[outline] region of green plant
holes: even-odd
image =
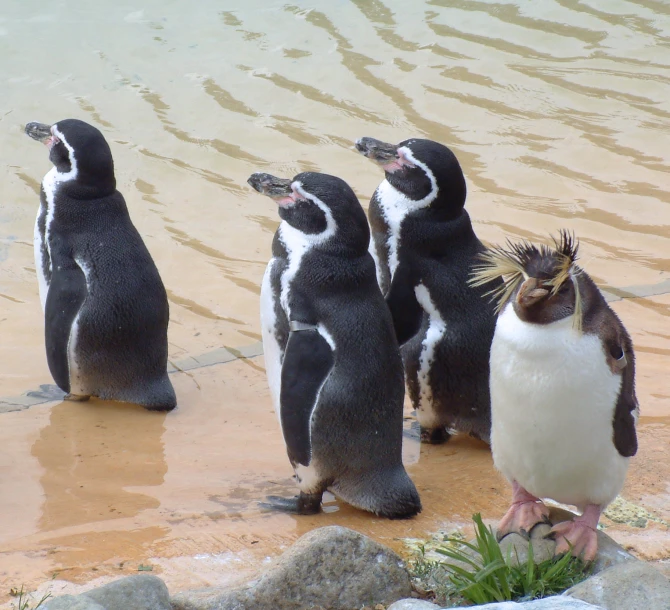
[[[32,601],[27,592],[24,591],[23,584],[20,590],[13,589],[9,592],[14,596],[18,597],[16,609],[19,610],[36,610],[41,607],[44,602],[51,597],[51,593],[48,593],[42,596],[42,598],[38,601],[36,605],[30,605]]]
[[[409,566],[416,588],[420,591],[433,593],[439,600],[466,601],[478,604],[505,601],[523,601],[555,595],[586,578],[590,572],[592,566],[568,554],[535,564],[532,545],[528,546],[528,557],[526,561],[513,563],[511,559],[511,549],[505,558],[491,528],[484,525],[480,514],[474,514],[473,519],[476,537],[472,543],[448,537],[443,540],[449,545],[435,548],[435,552],[453,561],[430,560],[421,546],[415,559],[409,562]]]
[[[510,556],[504,557],[501,549],[491,528],[484,524],[480,514],[473,515],[475,525],[476,540],[472,543],[460,541],[457,548],[438,548],[437,552],[459,562],[462,565],[450,564],[444,565],[450,574],[449,579],[458,592],[467,600],[477,604],[515,600],[513,601],[536,599],[560,593],[588,576],[591,568],[585,562],[568,554],[535,564],[532,545],[528,546],[528,557],[525,563],[518,563],[513,566]]]

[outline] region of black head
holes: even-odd
[[[559,238],[554,240],[554,248],[543,245],[538,247],[526,241],[516,244],[509,242],[507,248],[494,248],[481,255],[483,263],[475,269],[472,285],[483,285],[494,277],[503,276],[504,284],[492,293],[498,301],[497,306],[498,312],[502,310],[508,301],[512,300],[513,306],[519,318],[529,323],[548,324],[575,315],[575,326],[581,329],[582,299],[579,286],[586,281],[586,275],[576,264],[579,243],[566,231],[561,231]]]
[[[383,142],[365,136],[356,142],[357,150],[380,165],[385,171],[387,181],[397,190],[414,202],[422,202],[422,206],[441,211],[451,218],[458,216],[464,207],[467,193],[465,179],[460,165],[454,153],[447,147],[434,141],[423,139],[408,139],[396,145]]]
[[[305,172],[295,176],[292,180],[277,178],[269,174],[255,173],[248,179],[248,183],[257,191],[270,197],[279,205],[278,212],[280,217],[309,240],[321,248],[341,251],[346,250],[353,255],[359,255],[367,251],[369,240],[369,228],[365,214],[356,196],[347,183],[335,176],[313,172]]]
[[[68,175],[79,184],[103,191],[115,191],[115,183],[113,159],[110,148],[101,132],[95,127],[77,119],[65,119],[50,126],[39,123],[28,123],[25,128],[25,133],[35,140],[43,142],[49,149],[49,157],[59,173]]]

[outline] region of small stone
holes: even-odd
[[[301,610],[320,606],[333,610],[348,610],[379,604],[386,605],[411,596],[412,591],[408,574],[401,559],[394,552],[363,535],[340,526],[328,526],[311,531],[303,536],[267,570],[254,581],[233,589],[214,588],[183,592],[172,598],[173,610],[237,610],[241,608],[265,608],[275,610]]]
[[[495,603],[477,606],[477,610],[606,610],[604,609],[579,600],[572,599],[561,596],[555,596],[521,603],[513,602],[505,602]],[[633,606],[628,610],[633,610]]]
[[[106,610],[105,608],[87,597],[82,596],[64,595],[48,601],[45,605],[39,607],[45,610]]]
[[[507,562],[508,552],[509,554],[509,564],[513,566],[527,564],[529,543],[532,543],[534,562],[537,564],[553,557],[556,544],[554,540],[545,539],[551,528],[548,524],[538,524],[531,530],[530,541],[526,540],[524,537],[517,533],[511,533],[505,536],[500,542],[500,546],[503,556]]]
[[[609,610],[628,610],[640,608],[646,610],[670,610],[670,581],[656,569],[643,562],[635,561],[616,565],[590,578],[566,591],[566,595],[592,603],[601,605]]]
[[[412,599],[411,598],[398,601],[389,606],[387,610],[440,610],[440,607],[430,602],[424,600]]]
[[[151,575],[133,575],[83,593],[80,597],[86,597],[96,602],[106,610],[167,610],[172,609],[168,590],[164,582],[158,577]]]

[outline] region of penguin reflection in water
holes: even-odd
[[[421,441],[436,444],[449,440],[449,429],[456,429],[488,442],[490,433],[489,366],[489,351],[495,325],[494,308],[484,296],[486,290],[501,284],[500,278],[493,278],[487,287],[469,287],[468,280],[477,256],[486,249],[475,234],[468,214],[465,210],[466,184],[461,167],[454,153],[445,146],[431,140],[411,139],[396,145],[366,137],[355,142],[358,151],[384,168],[385,178],[374,193],[369,206],[369,215],[374,241],[370,249],[376,260],[378,280],[391,311],[404,362],[409,393],[421,428]]]
[[[168,411],[176,406],[175,394],[167,373],[167,331],[169,315],[166,291],[151,256],[130,219],[124,198],[117,190],[110,147],[99,130],[81,120],[67,119],[52,125],[29,123],[25,129],[28,136],[47,145],[53,167],[43,179],[34,237],[35,258],[40,297],[45,316],[45,339],[48,365],[54,380],[70,400],[86,400],[93,395],[102,399],[132,402],[151,410]]]
[[[323,492],[327,489],[355,507],[389,518],[409,518],[421,510],[420,498],[401,461],[404,387],[402,364],[390,315],[376,281],[374,263],[368,252],[369,229],[364,212],[351,188],[340,178],[307,171],[290,180],[254,173],[247,182],[257,191],[274,199],[282,222],[273,239],[272,257],[264,276],[261,295],[261,321],[267,378],[301,494],[295,499],[268,497],[270,508],[307,515],[319,511]]]
[[[576,265],[578,245],[570,235],[563,231],[553,248],[526,243],[510,244],[508,249],[494,249],[485,254],[472,282],[481,285],[493,276],[504,275],[505,285],[494,292],[499,313],[491,350],[492,453],[495,465],[512,484],[514,501],[498,527],[499,538],[512,531],[528,533],[535,524],[547,520],[549,512],[540,497],[579,507],[583,514],[573,520],[556,524],[549,535],[557,540],[556,554],[569,551],[588,560],[594,559],[597,549],[596,527],[602,511],[622,489],[631,457],[637,452],[636,425],[638,405],[635,393],[635,362],[631,339],[615,313],[611,310],[591,278]]]

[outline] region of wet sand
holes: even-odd
[[[406,555],[409,549],[402,539],[427,537],[433,532],[467,526],[472,512],[480,511],[485,519],[496,520],[509,502],[509,488],[493,468],[490,453],[485,444],[458,436],[444,446],[420,446],[408,412],[405,427],[404,459],[422,497],[424,510],[415,520],[391,522],[354,509],[329,496],[320,515],[302,518],[263,512],[256,503],[269,493],[291,495],[296,491],[262,372],[262,357],[196,369],[172,375],[183,406],[168,415],[147,412],[135,406],[101,402],[79,403],[49,403],[2,415],[2,442],[6,448],[0,463],[8,492],[0,499],[0,514],[12,515],[11,527],[5,525],[0,540],[0,589],[6,602],[9,588],[22,585],[61,593],[104,582],[113,577],[137,573],[139,566],[150,566],[164,578],[172,591],[201,586],[223,585],[248,575],[310,529],[329,524],[343,525],[367,534]],[[640,426],[640,454],[634,461],[623,497],[636,507],[625,518],[630,522],[647,510],[652,517],[642,528],[603,519],[609,534],[641,556],[656,561],[670,556],[667,524],[670,519],[668,445],[670,441],[670,416],[644,416]]]
[[[248,174],[262,170],[288,177],[307,169],[345,177],[366,205],[382,175],[351,148],[355,138],[366,135],[394,142],[413,136],[434,138],[452,147],[463,165],[469,191],[467,207],[479,236],[488,243],[521,238],[546,241],[548,233],[569,227],[582,239],[581,262],[606,293],[633,336],[638,357],[638,392],[641,404],[640,447],[623,494],[627,520],[644,528],[602,520],[614,537],[646,559],[670,558],[670,393],[666,384],[670,347],[670,222],[668,185],[670,11],[658,2],[545,1],[529,4],[360,0],[287,4],[230,0],[224,12],[214,0],[200,2],[198,10],[147,0],[141,8],[123,3],[76,4],[70,0],[46,8],[35,0],[9,0],[0,16],[0,290],[0,516],[0,603],[7,603],[9,587],[52,587],[56,593],[151,566],[173,589],[223,583],[247,574],[312,527],[334,523],[350,526],[402,551],[402,540],[466,523],[474,511],[496,520],[508,501],[508,488],[494,471],[486,447],[461,438],[441,447],[419,447],[408,418],[405,459],[424,501],[424,512],[414,521],[389,523],[332,501],[319,516],[299,518],[261,513],[255,503],[269,493],[294,493],[290,469],[264,377],[262,356],[230,360],[230,353],[259,354],[258,295],[278,216],[272,202],[246,187]],[[44,149],[21,133],[26,121],[54,122],[66,117],[82,118],[104,130],[114,153],[118,185],[165,281],[171,305],[170,360],[188,373],[173,372],[180,408],[169,415],[150,414],[132,406],[102,403],[70,404],[25,396],[51,381],[44,353],[43,326],[33,259],[32,236],[40,180],[50,166]]]

